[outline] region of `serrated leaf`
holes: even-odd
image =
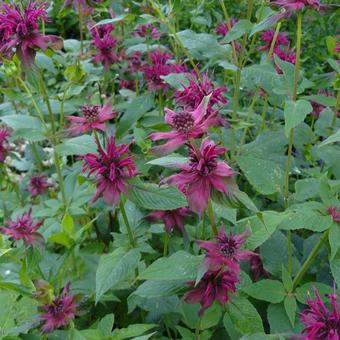
[[[242,19],[238,21],[237,21],[233,27],[230,30],[224,40],[227,44],[228,43],[239,38],[245,34],[245,33],[250,31],[252,29],[253,25],[249,20]]]
[[[285,120],[285,132],[287,138],[289,135],[290,130],[294,128],[304,121],[304,120],[309,113],[313,110],[313,108],[309,102],[301,99],[302,100],[294,101],[288,100],[285,104],[284,114]]]
[[[140,183],[134,182],[130,187],[128,193],[129,199],[137,205],[146,209],[157,210],[171,210],[187,206],[188,204],[186,199],[184,195],[174,187],[161,187],[155,184],[138,182]]]
[[[247,178],[251,185],[260,193],[265,195],[269,195],[281,191],[282,189],[284,178],[284,173],[281,166],[273,161],[264,159],[254,156],[239,156],[235,158],[242,171]]]
[[[286,296],[284,300],[284,306],[288,317],[291,323],[292,327],[294,327],[295,321],[296,312],[297,308],[297,304],[296,300],[294,296]]]
[[[125,280],[129,277],[134,275],[134,270],[138,265],[140,258],[140,253],[138,249],[133,249],[127,252],[122,248],[118,248],[110,254],[105,254],[101,256],[98,266],[96,274],[96,302],[98,302],[102,295],[110,289],[114,288],[114,286],[118,284]]]
[[[166,258],[160,258],[154,262],[139,275],[139,279],[160,281],[165,280],[188,280],[195,279],[197,272],[198,267],[202,261],[203,256],[195,256],[181,250]]]
[[[244,335],[249,334],[253,334],[259,332],[264,332],[263,326],[261,318],[256,309],[246,298],[240,297],[235,298],[226,305],[227,313],[231,320],[235,328],[239,332]]]
[[[68,139],[64,139],[64,141],[60,144],[56,146],[56,150],[61,156],[76,155],[83,155],[87,153],[92,153],[96,152],[97,148],[94,138],[88,135],[83,135],[81,136],[80,136]]]
[[[243,291],[252,297],[261,300],[273,303],[277,303],[282,302],[286,294],[283,284],[279,281],[266,279],[257,282],[247,287],[243,288]]]
[[[188,159],[178,154],[170,154],[170,155],[154,159],[146,163],[147,164],[156,165],[164,167],[169,167],[171,168],[176,166],[179,164],[184,164],[188,162]]]

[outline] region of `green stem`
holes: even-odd
[[[60,158],[56,150],[56,146],[58,142],[56,135],[56,128],[53,114],[49,98],[42,75],[41,76],[40,81],[40,85],[42,92],[43,98],[46,104],[49,115],[50,122],[52,130],[52,142],[54,146],[54,161],[56,169],[59,182],[59,185],[63,203],[63,207],[65,211],[67,208],[67,200],[65,190],[64,182],[61,169],[61,163]]]
[[[267,61],[271,60],[273,53],[276,41],[281,27],[281,22],[279,22],[276,27],[275,34],[274,32],[273,40],[272,40],[269,52],[268,51]]]
[[[125,209],[123,201],[121,200],[119,204],[120,210],[121,213],[126,227],[129,239],[130,246],[133,248],[137,247],[136,246],[136,243],[134,238],[133,233],[128,220]]]
[[[80,38],[80,42],[81,56],[83,55],[83,13],[81,7],[80,2],[78,2],[78,7],[79,23]]]
[[[260,132],[261,132],[265,129],[266,123],[266,115],[268,107],[268,101],[269,97],[267,93],[265,96],[264,104],[261,116],[262,118],[262,122]]]
[[[169,242],[170,237],[168,232],[165,232],[164,239],[163,255],[164,257],[167,256],[168,252],[168,248]]]
[[[59,124],[60,128],[62,128],[64,123],[64,109],[66,97],[68,91],[71,86],[71,84],[69,84],[65,89],[63,95],[61,104],[60,115],[60,119]]]
[[[336,104],[334,108],[334,112],[332,122],[332,127],[334,128],[336,124],[336,120],[338,111],[340,107],[340,89],[337,93],[337,97]]]
[[[195,334],[195,340],[200,340],[201,338],[200,333],[201,323],[201,319],[202,321],[201,317],[200,317],[196,327]]]
[[[296,101],[298,93],[299,66],[300,66],[301,43],[302,33],[302,13],[299,11],[297,19],[297,29],[296,36],[297,34],[296,51],[296,61],[294,71],[294,80],[292,98],[293,101]],[[294,141],[294,129],[290,129],[289,135],[289,139],[287,161],[286,167],[285,174],[284,201],[286,209],[288,208],[289,204],[288,200],[289,196],[289,175],[292,159],[292,152]],[[292,234],[290,229],[287,233],[288,251],[288,272],[292,275],[292,261],[293,263],[292,256],[293,258],[292,249]]]
[[[212,206],[212,205],[210,198],[208,204],[208,208],[207,210],[209,219],[212,229],[214,235],[216,236],[218,233],[218,231],[216,223]]]
[[[326,230],[315,245],[308,257],[301,267],[299,271],[295,277],[293,281],[293,291],[297,286],[300,282],[300,281],[315,259],[319,251],[323,244],[327,239],[329,234],[329,230]]]

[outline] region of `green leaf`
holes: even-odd
[[[131,325],[130,325],[126,328],[118,329],[114,330],[113,334],[112,335],[112,340],[120,340],[127,339],[141,335],[146,332],[158,326],[154,324],[133,324]]]
[[[61,223],[62,231],[67,234],[70,238],[74,239],[76,238],[76,234],[74,225],[74,221],[72,217],[72,216],[67,213],[66,213],[63,218]]]
[[[236,330],[243,334],[243,335],[256,333],[259,332],[264,332],[263,326],[261,318],[256,309],[246,298],[240,297],[236,297],[226,305],[227,312]]]
[[[127,108],[118,124],[116,132],[117,137],[120,137],[127,131],[147,112],[153,107],[154,103],[153,96],[148,94],[148,95],[139,96],[132,100],[127,106]]]
[[[293,286],[293,282],[291,276],[283,264],[282,266],[282,281],[285,288],[287,292],[292,292]]]
[[[107,314],[106,316],[101,319],[98,325],[98,329],[102,331],[104,335],[109,336],[111,335],[112,330],[114,323],[114,318],[115,320],[114,314]]]
[[[276,12],[272,11],[268,14],[268,15],[258,23],[254,25],[250,33],[249,37],[251,37],[256,33],[262,31],[267,30],[275,24],[275,21],[270,19],[272,19],[272,15]]]
[[[250,226],[252,232],[246,242],[247,248],[254,249],[261,245],[267,240],[268,240],[278,227],[281,222],[287,217],[287,212],[279,213],[275,211],[265,211],[263,212],[259,212],[254,216],[248,218],[248,217],[238,221],[237,225],[243,228],[244,230]]]
[[[225,206],[215,202],[213,202],[213,209],[216,214],[217,215],[229,221],[233,224],[236,224],[237,210],[233,208]]]
[[[290,130],[294,128],[304,121],[304,120],[309,113],[313,110],[313,108],[309,102],[305,100],[301,99],[302,100],[295,101],[287,100],[285,104],[284,114],[285,120],[285,133],[288,138],[290,131]]]
[[[254,156],[247,155],[249,156],[240,156],[236,157],[236,161],[244,174],[250,183],[256,191],[264,195],[269,195],[277,192],[281,192],[283,184],[284,178],[284,173],[281,166],[273,161],[264,159]]]
[[[136,249],[132,249],[126,253],[126,250],[122,248],[118,248],[110,254],[105,254],[101,256],[98,266],[96,274],[96,303],[98,302],[102,295],[110,289],[114,288],[114,286],[123,281],[134,275],[134,270],[138,265],[140,258],[140,252]]]
[[[329,242],[331,250],[330,258],[329,259],[330,261],[334,259],[335,256],[340,248],[340,228],[339,224],[335,223],[333,223],[330,229],[329,234]]]
[[[188,74],[186,73],[170,73],[170,74],[163,76],[161,74],[160,78],[162,79],[173,88],[177,90],[183,90],[183,86],[187,86],[189,85]]]
[[[148,280],[144,282],[137,288],[138,289],[131,294],[133,295],[137,295],[143,298],[154,298],[174,295],[179,289],[183,287],[184,281],[182,282],[177,280],[161,281]]]
[[[17,138],[19,137],[24,138],[30,141],[40,141],[45,139],[44,129],[41,122],[38,118],[24,115],[10,115],[1,117],[0,118],[3,122],[14,130],[14,137]]]
[[[340,142],[340,128],[338,131],[330,136],[325,140],[321,143],[320,143],[318,147],[322,147],[332,143],[339,142]]]
[[[139,276],[140,279],[145,280],[155,280],[159,281],[168,280],[188,280],[195,279],[198,267],[202,261],[203,256],[195,256],[188,253],[184,251],[180,250],[169,257],[160,258],[154,262],[142,272]]]
[[[146,163],[147,164],[156,165],[164,167],[169,167],[171,168],[176,166],[179,164],[184,164],[188,162],[188,158],[182,156],[178,154],[170,154],[170,155],[163,157],[159,157],[161,158],[154,159]]]
[[[321,298],[333,292],[333,288],[325,284],[318,282],[308,282],[297,288],[296,287],[295,293],[296,298],[299,302],[303,304],[307,304],[306,300],[307,300],[308,296],[313,296],[314,287],[315,288],[316,288],[320,294]]]
[[[64,139],[64,141],[60,144],[56,146],[56,150],[61,156],[76,155],[83,155],[87,153],[92,153],[96,152],[97,147],[93,137],[92,137],[88,135],[84,135],[80,136],[68,139]]]
[[[340,284],[340,258],[338,254],[332,261],[330,261],[331,272],[334,278],[337,285],[338,287]]]
[[[118,22],[125,20],[133,20],[134,16],[131,12],[130,14],[120,15],[113,18],[100,20],[100,21],[96,23],[93,27],[94,27],[107,24]]]
[[[216,35],[209,34],[205,33],[197,33],[193,31],[188,29],[177,33],[177,36],[185,47],[189,50],[190,54],[196,59],[200,60],[205,59],[227,59],[231,53],[231,49],[229,45],[222,45],[218,43]]]
[[[250,32],[251,28],[252,30],[253,24],[248,20],[242,19],[238,21],[237,21],[235,25],[231,28],[224,40],[227,44],[228,43],[237,39],[244,35],[246,32]]]
[[[307,100],[312,100],[324,106],[335,106],[336,104],[336,98],[331,96],[314,95],[311,95],[307,96],[302,96],[299,98]]]
[[[236,192],[233,192],[234,197],[248,209],[253,212],[258,212],[258,209],[254,203],[246,193],[242,191],[238,190],[234,191]]]
[[[294,327],[296,312],[297,308],[297,304],[296,300],[294,296],[289,295],[285,297],[284,302],[284,306],[288,317],[291,323],[292,327]]]
[[[179,208],[187,206],[187,201],[184,195],[174,187],[161,187],[155,184],[138,182],[135,181],[130,187],[128,193],[129,199],[137,205],[146,209],[157,210],[170,210]]]
[[[261,300],[273,303],[277,303],[282,302],[286,294],[285,289],[283,285],[280,281],[274,280],[265,279],[257,282],[247,287],[243,288],[243,291],[252,297]]]

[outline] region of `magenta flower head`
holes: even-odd
[[[14,4],[8,4],[2,3],[0,7],[0,33],[1,38],[0,45],[0,53],[10,56],[14,47],[18,57],[25,67],[29,66],[34,63],[36,48],[45,51],[50,43],[55,43],[61,40],[57,37],[53,36],[44,36],[39,31],[39,20],[47,21],[46,7],[47,3],[39,3],[36,1],[29,1],[25,7]]]
[[[235,173],[228,164],[218,159],[218,156],[225,152],[225,148],[219,147],[212,141],[206,138],[202,143],[199,149],[189,144],[189,162],[185,164],[181,164],[177,166],[182,171],[179,173],[163,179],[161,183],[165,183],[171,185],[175,185],[186,194],[190,209],[195,212],[202,213],[207,207],[209,199],[215,190],[226,194],[230,193],[231,185],[231,179]]]
[[[83,172],[89,170],[88,176],[95,173],[96,179],[97,190],[92,202],[95,202],[102,194],[105,201],[109,204],[118,204],[122,192],[127,193],[127,180],[132,177],[136,176],[138,173],[132,158],[132,156],[129,152],[129,145],[121,144],[116,146],[115,139],[112,135],[107,141],[106,151],[102,149],[101,145],[97,145],[98,149],[98,154],[89,153],[80,157],[84,161]]]
[[[161,37],[161,34],[159,30],[151,23],[146,23],[148,24],[143,24],[138,26],[135,32],[135,35],[141,37],[151,38],[157,40]]]
[[[200,138],[207,130],[211,126],[213,126],[216,121],[215,117],[211,115],[210,117],[206,115],[209,97],[205,97],[197,108],[192,111],[175,112],[169,109],[165,108],[165,120],[172,128],[172,130],[168,132],[159,132],[153,133],[149,136],[153,141],[164,140],[162,139],[169,140],[165,144],[153,147],[152,151],[157,155],[161,155],[171,153],[190,140]]]
[[[166,232],[171,233],[176,229],[180,231],[181,232],[183,232],[184,228],[184,219],[190,215],[190,210],[187,208],[179,208],[174,210],[160,211],[155,211],[149,214],[145,217],[148,220],[153,222],[156,221],[162,220],[164,223]]]
[[[274,31],[266,31],[261,33],[261,39],[264,43],[264,45],[259,47],[258,51],[259,50],[269,50],[271,46],[274,36]],[[289,43],[289,41],[285,34],[279,32],[277,37],[275,43],[274,47],[278,47],[284,45],[288,45]]]
[[[75,317],[76,311],[78,306],[75,302],[75,296],[69,293],[70,285],[71,284],[67,284],[63,289],[59,296],[55,298],[52,302],[41,307],[44,313],[39,316],[44,321],[44,325],[42,327],[43,332],[47,333],[64,326],[68,325]]]
[[[66,116],[67,119],[71,121],[71,126],[67,131],[72,135],[77,135],[94,130],[105,131],[105,122],[115,117],[116,113],[112,112],[112,106],[110,100],[102,107],[95,105],[81,105],[82,113],[83,117],[73,116]]]
[[[328,214],[332,217],[333,221],[337,223],[340,223],[340,212],[337,208],[333,206],[334,207],[329,207],[327,210]]]
[[[311,115],[315,117],[319,117],[321,112],[325,109],[325,105],[324,107],[323,105],[316,102],[312,100],[310,102],[313,108],[313,112],[312,110]]]
[[[239,262],[249,259],[253,256],[257,256],[257,254],[250,251],[245,250],[241,250],[242,245],[243,245],[250,234],[249,230],[242,234],[238,235],[227,235],[223,227],[222,227],[219,232],[214,241],[196,241],[200,248],[207,251],[205,258],[205,263],[206,267],[212,270],[218,270],[225,266],[227,268],[233,272],[239,274],[240,269],[239,266]]]
[[[319,0],[271,0],[271,4],[284,8],[287,12],[290,12],[290,14],[295,11],[304,9],[306,7],[310,7],[316,10],[319,10],[320,6],[320,4]]]
[[[216,34],[217,34],[224,37],[228,34],[229,30],[228,25],[224,22],[222,22],[217,25],[215,30]],[[230,26],[233,27],[237,21],[233,18],[230,21]]]
[[[151,60],[146,63],[141,69],[147,82],[148,88],[151,90],[167,90],[170,86],[164,82],[161,76],[165,76],[171,73],[178,73],[185,72],[186,68],[182,65],[175,64],[170,62],[173,57],[169,54],[158,49],[158,50],[151,52],[150,57]]]
[[[207,271],[197,285],[197,286],[185,294],[184,300],[189,303],[200,303],[201,307],[199,312],[199,316],[203,315],[206,309],[208,309],[215,301],[219,301],[223,305],[229,301],[229,294],[236,291],[236,285],[239,281],[238,276],[230,271],[221,271]],[[190,282],[191,285],[194,286],[196,282]]]
[[[8,139],[10,136],[9,130],[6,128],[0,128],[0,162],[4,162],[6,158],[8,151]]]
[[[139,72],[142,66],[142,53],[137,51],[132,53],[127,56],[128,60],[128,69],[132,72]]]
[[[202,75],[201,81],[196,74],[192,74],[188,79],[189,83],[187,87],[183,85],[181,90],[176,91],[174,94],[176,100],[176,104],[182,106],[188,110],[192,110],[196,109],[203,99],[206,96],[210,95],[210,99],[209,103],[207,107],[207,116],[214,116],[215,120],[215,124],[225,126],[226,124],[222,118],[221,118],[216,109],[216,106],[226,105],[228,102],[227,98],[223,95],[228,89],[223,86],[219,87],[215,87],[213,83],[209,78],[207,73]]]
[[[48,181],[47,177],[43,175],[37,175],[31,177],[28,185],[27,190],[28,191],[30,192],[32,197],[35,197],[40,195],[44,193],[51,185]]]
[[[33,245],[37,243],[43,243],[44,241],[43,236],[36,231],[39,229],[43,222],[41,221],[34,223],[32,219],[31,214],[32,210],[30,210],[14,220],[10,220],[6,222],[5,227],[0,227],[0,232],[4,234],[9,235],[11,240],[17,241],[21,240],[27,245]]]
[[[306,327],[301,331],[304,335],[303,340],[336,340],[340,339],[340,322],[339,307],[337,301],[337,297],[335,293],[335,288],[333,294],[329,294],[328,296],[331,305],[331,309],[328,309],[321,299],[321,298],[316,288],[314,288],[315,299],[308,298],[307,300],[308,308],[302,312],[301,317],[301,321]]]

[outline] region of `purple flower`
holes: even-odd
[[[45,313],[40,315],[40,318],[44,320],[44,324],[42,327],[43,332],[47,333],[64,326],[68,325],[75,317],[76,310],[78,306],[75,302],[75,296],[69,293],[70,284],[67,284],[63,289],[60,295],[53,300],[52,303],[45,305],[41,307],[44,312]]]
[[[310,102],[313,108],[313,111],[310,113],[315,117],[319,117],[321,112],[325,109],[325,106],[322,105],[312,100]]]
[[[295,11],[303,9],[306,7],[311,7],[314,9],[319,10],[320,6],[320,4],[319,0],[273,0],[275,1],[271,1],[271,4],[281,7],[282,7],[287,11],[291,13]]]
[[[216,27],[215,32],[219,35],[224,37],[228,34],[229,30],[228,25],[224,22],[220,22],[222,23],[218,23]],[[237,21],[233,18],[230,20],[230,24],[231,28],[234,26]]]
[[[136,176],[138,172],[133,161],[132,156],[129,152],[129,145],[121,144],[116,146],[114,137],[110,137],[107,141],[106,151],[102,149],[101,145],[98,145],[98,154],[89,153],[80,157],[84,160],[83,172],[89,170],[88,176],[95,173],[96,179],[97,190],[92,202],[97,200],[102,194],[105,201],[109,204],[118,204],[121,192],[127,193],[127,185],[126,181],[130,178]]]
[[[304,335],[303,340],[340,340],[340,323],[339,308],[337,302],[337,297],[335,293],[335,288],[333,294],[329,294],[328,297],[330,301],[331,306],[331,310],[326,307],[321,298],[316,288],[314,288],[315,299],[308,298],[307,300],[308,308],[302,312],[301,317],[301,321],[306,327],[301,331]]]
[[[259,50],[269,50],[271,46],[274,36],[274,31],[266,31],[261,33],[261,40],[266,44],[264,45],[259,47]],[[278,47],[282,45],[288,45],[289,43],[289,41],[285,34],[279,32],[277,37],[275,43],[274,47]]]
[[[151,23],[146,23],[148,24],[143,24],[138,26],[134,34],[137,36],[144,37],[151,37],[151,38],[156,40],[160,38],[161,36],[161,34],[157,28]]]
[[[189,144],[189,162],[185,164],[180,164],[176,166],[182,171],[165,179],[160,183],[164,183],[176,186],[186,194],[190,209],[195,212],[203,212],[207,207],[209,198],[215,190],[227,194],[230,192],[231,184],[231,179],[235,172],[230,168],[228,164],[218,159],[218,156],[225,152],[225,148],[216,146],[214,142],[206,138],[202,143],[199,149]]]
[[[333,221],[337,223],[340,223],[340,212],[337,208],[333,206],[334,207],[329,207],[327,210],[328,214],[332,217]]]
[[[150,221],[155,221],[162,220],[164,223],[166,232],[171,233],[176,229],[182,232],[184,229],[184,219],[190,214],[190,210],[187,208],[179,208],[174,210],[160,211],[155,211],[147,215],[145,218]]]
[[[169,109],[165,108],[165,120],[172,128],[172,130],[168,132],[158,132],[150,134],[150,138],[154,141],[165,139],[170,141],[162,145],[158,146],[152,148],[154,153],[160,155],[169,153],[174,151],[190,140],[199,138],[206,132],[209,127],[214,125],[216,119],[214,115],[207,116],[206,113],[207,101],[209,98],[202,100],[201,104],[193,111],[189,111],[175,112]]]
[[[151,60],[146,63],[141,69],[144,74],[145,78],[147,81],[148,88],[151,90],[167,90],[170,86],[164,82],[161,76],[165,76],[171,73],[178,73],[185,72],[186,68],[182,65],[175,64],[170,62],[173,57],[169,54],[158,49],[159,50],[151,52],[150,57]]]
[[[215,87],[213,83],[209,78],[207,73],[203,74],[201,81],[196,74],[193,74],[188,78],[189,82],[188,86],[182,85],[183,89],[176,91],[174,94],[176,100],[176,104],[183,106],[188,110],[195,110],[202,101],[204,97],[210,95],[210,100],[207,109],[206,116],[214,116],[215,120],[215,124],[221,125],[225,126],[226,124],[224,119],[220,117],[217,110],[214,109],[215,106],[219,106],[227,104],[228,102],[227,98],[223,95],[228,89],[223,86],[219,87]]]
[[[142,55],[142,53],[137,51],[132,53],[127,56],[128,60],[128,69],[132,72],[137,72],[141,69],[142,63],[142,59],[141,61]]]
[[[105,131],[105,122],[113,118],[116,114],[112,111],[112,107],[110,101],[102,107],[95,105],[83,105],[81,106],[83,117],[73,116],[66,116],[66,118],[72,122],[72,124],[68,131],[71,135],[76,135],[84,133],[89,131],[96,130]]]
[[[124,88],[129,89],[133,91],[135,91],[136,87],[136,83],[135,80],[129,79],[121,79],[120,78],[119,83],[120,88]]]
[[[47,15],[45,7],[47,3],[38,4],[38,1],[29,1],[27,6],[23,7],[16,4],[1,4],[0,9],[0,33],[1,38],[0,45],[0,52],[10,57],[14,48],[16,49],[16,53],[25,67],[33,64],[36,52],[35,51],[37,48],[45,51],[50,43],[55,43],[61,40],[57,37],[53,36],[43,36],[39,31],[39,20],[47,21]]]
[[[9,130],[6,128],[1,128],[0,131],[0,162],[4,162],[4,161],[6,158],[8,150],[8,138],[10,135]]]
[[[219,232],[214,241],[196,241],[200,248],[206,250],[207,252],[205,256],[205,266],[211,270],[219,270],[224,266],[230,270],[234,273],[239,274],[240,269],[239,266],[239,262],[245,260],[249,259],[253,256],[257,256],[258,255],[250,251],[245,250],[241,250],[241,246],[243,245],[250,234],[250,231],[246,231],[245,233],[238,235],[231,235],[227,236],[225,231],[223,227],[222,227]]]
[[[33,245],[36,243],[43,243],[43,238],[41,234],[37,232],[43,222],[41,221],[34,223],[31,216],[31,209],[19,217],[15,220],[10,220],[5,223],[5,227],[0,227],[0,232],[4,234],[9,235],[11,240],[17,241],[22,240],[27,245]]]
[[[31,176],[27,190],[28,191],[30,192],[32,197],[35,197],[42,194],[50,187],[51,187],[51,184],[48,183],[47,178],[46,176],[42,175]]]
[[[92,42],[96,49],[96,52],[92,60],[95,63],[102,63],[105,69],[109,69],[110,65],[119,60],[118,55],[114,52],[114,48],[118,45],[118,39],[111,35],[111,33],[115,27],[111,24],[104,24],[106,25],[92,26],[94,25],[88,26],[92,36]]]
[[[189,303],[200,303],[201,307],[199,312],[199,316],[203,315],[206,309],[207,309],[212,305],[214,301],[218,301],[222,304],[229,302],[229,292],[236,292],[236,284],[239,280],[237,275],[228,270],[222,272],[218,271],[210,271],[206,272],[195,288],[186,293],[184,297],[184,300]],[[191,285],[194,286],[196,282],[190,282]]]
[[[255,249],[255,254],[251,255],[250,260],[249,258],[250,266],[250,270],[252,275],[251,275],[254,281],[257,281],[262,278],[266,278],[270,277],[270,273],[265,270],[262,262],[261,257],[259,253],[259,249]]]

